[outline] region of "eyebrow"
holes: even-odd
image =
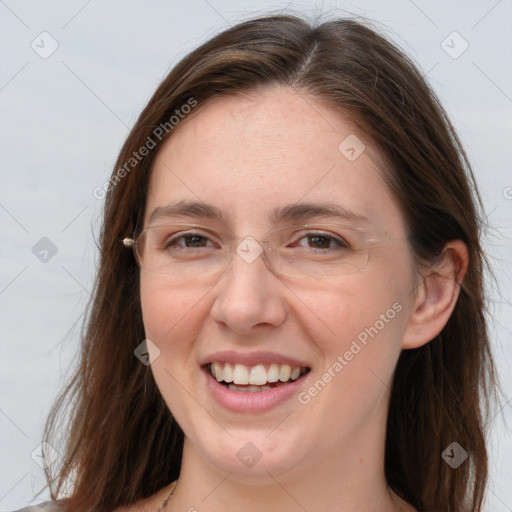
[[[368,218],[364,216],[348,210],[334,203],[317,203],[307,202],[305,203],[298,203],[279,208],[274,209],[272,216],[272,220],[277,223],[285,221],[301,221],[317,217],[330,217],[347,221],[369,224]]]
[[[178,216],[183,217],[190,217],[200,219],[215,219],[224,221],[224,217],[220,209],[212,205],[197,201],[180,201],[176,203],[163,206],[157,206],[151,214],[148,220],[149,226],[155,220],[162,217],[174,217]]]
[[[271,221],[277,224],[278,223],[290,221],[303,221],[318,217],[328,217],[351,222],[369,224],[368,218],[364,216],[348,210],[339,205],[332,203],[317,203],[307,202],[305,203],[298,203],[274,209],[270,217]],[[157,206],[151,214],[148,220],[149,225],[158,218],[165,217],[188,217],[205,220],[203,219],[218,220],[226,224],[226,219],[221,211],[218,207],[198,201],[188,201],[184,200],[176,203],[172,203],[164,206]]]

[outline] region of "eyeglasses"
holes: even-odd
[[[371,251],[378,239],[370,237],[369,229],[339,224],[312,224],[287,226],[270,231],[264,239],[258,240],[250,236],[235,239],[231,234],[223,234],[208,227],[191,224],[166,224],[147,227],[135,239],[126,237],[123,241],[125,246],[134,248],[137,261],[142,270],[164,276],[195,279],[222,275],[230,267],[234,253],[248,264],[253,264],[261,255],[265,259],[269,268],[276,274],[288,276],[316,278],[320,279],[353,274],[364,270],[368,263]]]

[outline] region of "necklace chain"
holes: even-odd
[[[172,487],[172,488],[167,498],[163,501],[161,505],[157,510],[156,512],[162,512],[166,507],[171,498],[178,483],[178,480],[177,480]]]

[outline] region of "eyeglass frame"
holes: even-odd
[[[313,223],[284,226],[279,228],[270,229],[262,240],[251,236],[239,237],[235,237],[236,241],[241,240],[240,243],[231,245],[231,258],[224,271],[220,275],[224,275],[231,266],[234,251],[241,256],[237,251],[243,241],[251,239],[257,242],[262,249],[253,261],[263,253],[267,268],[276,275],[296,277],[305,277],[300,274],[294,274],[276,270],[275,265],[272,264],[273,258],[268,256],[277,250],[270,243],[270,239],[275,232],[282,231],[288,229],[314,229],[325,230],[326,228],[334,226],[348,228],[355,231],[364,231],[370,228],[355,226],[351,226],[340,223],[329,223]],[[144,267],[137,245],[139,241],[147,231],[153,228],[172,226],[182,226],[188,229],[201,229],[205,231],[212,231],[204,225],[189,223],[170,223],[168,224],[159,224],[147,226],[136,235],[135,234],[131,237],[126,237],[121,241],[125,247],[132,249],[140,269],[154,274],[172,278],[172,274],[158,272],[150,270]],[[372,246],[365,249],[367,257],[363,267],[353,272],[329,275],[330,276],[308,276],[321,279],[345,276],[357,274],[365,270],[369,263]],[[338,238],[347,244],[347,249],[353,252],[358,252],[359,250],[352,247],[350,242],[340,235],[335,235],[334,232],[331,236],[332,240]],[[377,242],[386,243],[395,240],[396,238],[383,239],[377,238],[370,238],[365,242]],[[319,235],[329,237],[329,234]],[[304,237],[313,236],[305,234]]]

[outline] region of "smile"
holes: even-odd
[[[253,366],[247,366],[239,363],[233,364],[226,362],[214,362],[209,365],[210,374],[221,384],[229,390],[241,393],[254,393],[267,391],[290,383],[298,379],[309,371],[309,368],[284,364],[271,363],[266,365],[260,364]]]

